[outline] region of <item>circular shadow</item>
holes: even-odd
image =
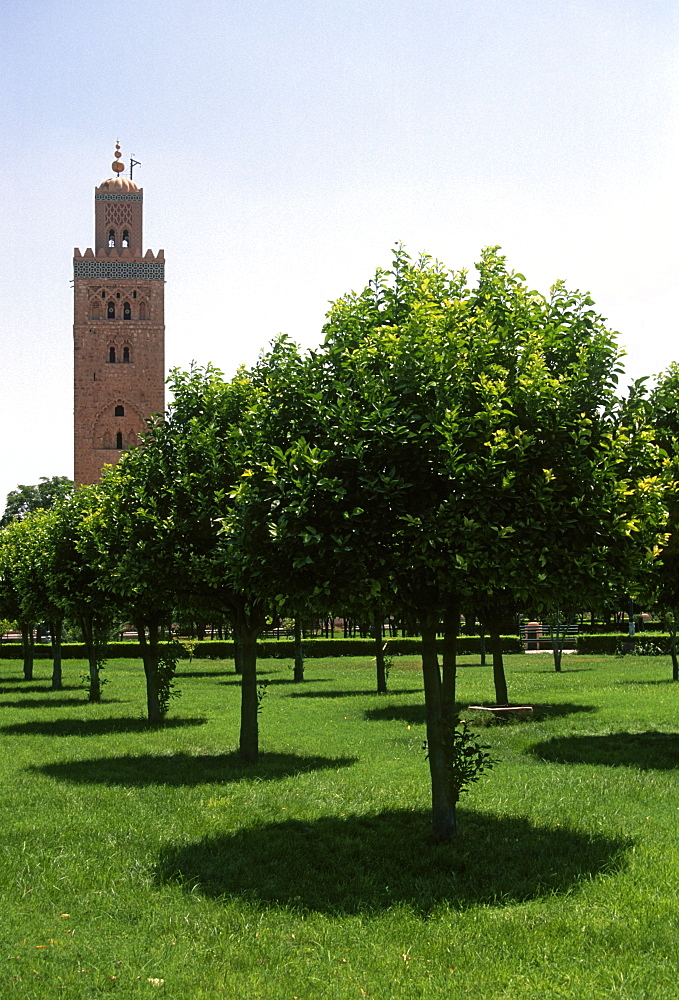
[[[571,889],[580,880],[618,869],[631,842],[600,836],[590,836],[569,829],[540,827],[521,817],[496,817],[468,811],[460,812],[461,833],[450,844],[440,845],[430,842],[430,815],[422,811],[391,811],[372,816],[326,817],[311,822],[289,821],[252,827],[167,850],[158,861],[156,876],[159,882],[179,882],[188,890],[217,898],[244,898],[268,905],[344,914],[387,909],[396,904],[407,904],[424,916],[442,902],[461,909],[472,905],[513,903]]]
[[[679,767],[679,734],[654,731],[636,733],[622,732],[593,735],[577,735],[558,737],[534,744],[529,750],[532,755],[544,761],[567,764],[590,764],[612,766],[631,766],[646,770],[671,770]]]

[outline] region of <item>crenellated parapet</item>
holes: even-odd
[[[159,250],[156,255],[149,248],[142,258],[130,248],[106,247],[94,251],[89,247],[82,253],[78,248],[74,248],[74,278],[125,280],[165,280],[164,263],[164,250]]]

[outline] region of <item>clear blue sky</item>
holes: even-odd
[[[8,490],[46,475],[72,474],[72,249],[93,243],[93,188],[109,176],[115,139],[141,162],[134,179],[145,188],[145,246],[167,252],[166,351],[168,367],[211,361],[228,373],[248,362],[281,330],[308,346],[318,343],[328,301],[365,284],[377,266],[388,266],[392,244],[402,240],[414,254],[424,250],[454,268],[472,268],[482,246],[500,243],[512,266],[545,293],[557,277],[591,293],[628,352],[630,375],[654,374],[679,357],[675,300],[679,286],[677,186],[679,143],[679,4],[674,0],[334,0],[227,0],[190,3],[179,0],[68,0],[4,0],[0,5],[0,106],[2,110],[0,245],[0,341],[2,353],[0,510]]]

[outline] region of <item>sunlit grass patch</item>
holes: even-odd
[[[244,768],[237,757],[239,690],[231,663],[197,661],[180,667],[181,698],[172,704],[168,725],[158,731],[145,724],[143,668],[134,661],[111,661],[102,704],[90,705],[80,684],[81,664],[65,663],[65,691],[50,694],[48,662],[38,662],[34,683],[20,681],[20,663],[0,660],[0,766],[2,779],[0,869],[3,920],[0,924],[0,997],[162,996],[185,1000],[209,998],[440,998],[677,998],[679,874],[677,773],[679,729],[679,686],[669,683],[666,659],[571,657],[557,676],[548,657],[507,657],[510,698],[544,707],[530,720],[483,729],[498,765],[460,803],[460,839],[446,847],[429,842],[429,796],[420,677],[413,657],[394,658],[389,695],[374,695],[374,666],[368,659],[308,660],[304,684],[294,684],[289,660],[261,664],[268,683],[260,717],[262,754],[258,765]],[[457,689],[463,706],[492,700],[491,670],[470,657],[463,659]]]

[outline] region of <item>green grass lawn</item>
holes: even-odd
[[[165,729],[152,731],[143,724],[143,672],[139,662],[119,660],[109,663],[103,704],[88,705],[80,681],[83,663],[64,664],[65,691],[49,692],[49,663],[37,661],[35,682],[22,681],[20,662],[0,661],[1,838],[0,997],[43,998],[145,997],[292,1000],[402,1000],[539,998],[676,1000],[679,995],[679,696],[667,658],[565,658],[563,675],[554,674],[549,655],[506,657],[511,701],[543,704],[534,720],[479,729],[498,763],[461,801],[459,839],[441,847],[429,841],[429,791],[420,672],[414,657],[396,658],[387,697],[373,695],[374,665],[359,659],[307,661],[307,683],[294,685],[290,661],[262,661],[261,761],[248,770],[236,758],[240,691],[230,663],[202,661],[181,665],[180,691]],[[492,699],[491,670],[463,657],[458,694],[467,704]]]

